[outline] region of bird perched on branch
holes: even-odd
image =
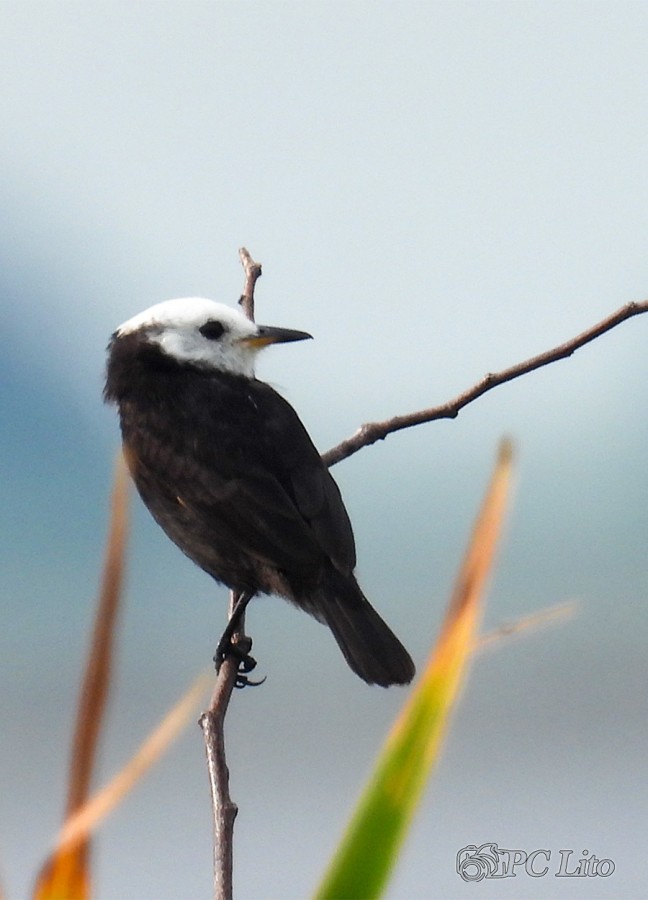
[[[126,461],[143,502],[170,539],[206,573],[246,597],[261,593],[277,593],[329,626],[351,669],[367,682],[384,686],[409,683],[415,671],[409,654],[364,596],[354,576],[355,548],[351,525],[338,488],[293,408],[276,391],[253,376],[256,353],[268,344],[303,340],[312,337],[304,332],[257,325],[235,309],[200,297],[158,303],[120,326],[109,342],[105,399],[118,405]]]

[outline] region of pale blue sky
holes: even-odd
[[[0,358],[3,567],[0,659],[5,727],[0,732],[0,867],[9,897],[23,897],[59,820],[73,704],[96,590],[117,424],[101,398],[105,346],[114,326],[154,302],[200,293],[234,304],[242,286],[237,250],[242,243],[265,265],[256,307],[259,321],[309,330],[315,341],[268,351],[258,371],[291,401],[323,451],[366,421],[444,401],[483,376],[569,338],[629,300],[648,297],[648,5],[644,3],[4,3],[0,5],[0,295],[5,350]],[[356,529],[361,584],[421,665],[434,636],[500,436],[511,434],[519,447],[518,490],[485,615],[489,627],[563,600],[580,599],[580,618],[491,651],[475,662],[439,769],[390,890],[390,898],[501,896],[501,884],[464,885],[453,870],[456,851],[469,843],[590,852],[616,860],[615,876],[593,883],[517,877],[515,897],[644,897],[647,871],[641,841],[648,813],[646,699],[648,479],[648,317],[632,320],[561,363],[491,393],[450,421],[396,435],[334,468]],[[377,747],[406,693],[368,688],[350,674],[326,630],[278,600],[259,600],[248,618],[265,687],[237,695],[228,728],[233,794],[238,803],[236,877],[238,898],[305,898],[317,882]],[[225,596],[177,553],[136,502],[118,681],[100,775],[111,774],[210,657],[223,623]],[[210,896],[210,822],[200,734],[195,727],[107,824],[97,840],[96,876],[99,900]]]

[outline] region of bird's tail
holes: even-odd
[[[327,584],[313,599],[317,607],[315,615],[330,628],[350,668],[367,683],[385,687],[395,684],[408,684],[415,674],[414,663],[405,648],[364,596],[353,576],[345,577],[333,570]]]

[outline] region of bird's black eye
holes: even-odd
[[[209,320],[199,328],[200,333],[206,338],[210,340],[216,340],[220,338],[226,330],[223,324],[217,320]]]

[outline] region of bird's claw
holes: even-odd
[[[245,673],[238,672],[236,678],[234,685],[235,688],[240,689],[250,686],[259,686],[263,684],[266,680],[266,676],[265,676],[259,680],[255,680],[249,679]],[[256,665],[256,661],[254,664]]]
[[[259,686],[265,681],[265,677],[258,681],[248,678],[248,674],[257,666],[257,662],[250,654],[252,646],[252,639],[248,636],[242,635],[235,641],[224,636],[218,646],[214,659],[217,672],[220,671],[221,666],[227,656],[234,656],[238,661],[238,667],[234,686],[238,689],[249,686]]]

